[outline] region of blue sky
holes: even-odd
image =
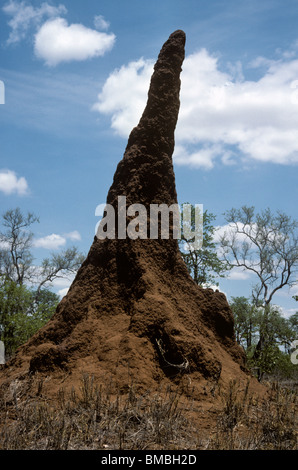
[[[153,0],[149,2],[109,0],[21,1],[1,1],[0,18],[0,77],[5,87],[5,104],[0,105],[0,201],[1,213],[18,206],[25,212],[32,211],[40,217],[40,223],[34,226],[36,263],[51,252],[75,244],[86,254],[92,242],[97,218],[94,213],[97,205],[104,203],[118,162],[122,158],[129,132],[138,121],[144,106],[153,65],[163,43],[174,30],[183,29],[186,34],[186,56],[182,71],[181,106],[176,133],[174,164],[179,202],[199,203],[216,216],[216,226],[225,225],[223,213],[233,207],[253,204],[257,211],[270,207],[273,211],[281,210],[297,220],[298,106],[298,0],[258,1]],[[253,278],[235,272],[230,279],[220,282],[220,287],[228,296],[249,295]],[[288,314],[297,311],[291,295],[298,292],[297,288],[290,292],[286,289],[275,296],[275,301]],[[53,286],[59,293],[68,286],[69,280]]]

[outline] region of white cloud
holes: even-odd
[[[287,308],[278,306],[281,311],[283,317],[287,319],[288,319],[297,312],[297,308]]]
[[[21,196],[28,194],[28,183],[24,177],[17,177],[14,171],[8,170],[0,170],[0,189],[4,194],[9,195],[15,193]]]
[[[246,270],[241,269],[237,268],[233,268],[229,273],[230,274],[226,277],[230,280],[246,280],[250,278],[250,273]]]
[[[217,245],[217,253],[220,259],[223,259],[225,256],[225,249],[222,247],[220,242],[223,236],[229,243],[233,242],[237,247],[241,247],[242,243],[247,243],[248,239],[246,235],[242,233],[237,233],[236,230],[235,225],[231,224],[227,224],[215,227],[213,238],[214,241]],[[228,272],[227,278],[231,280],[246,280],[251,277],[251,272],[241,267],[234,267]],[[243,224],[240,222],[238,222],[239,229],[243,229]]]
[[[37,57],[45,60],[46,64],[50,66],[55,66],[61,62],[80,61],[95,57],[102,56],[113,47],[115,40],[115,35],[112,33],[108,34],[88,28],[81,24],[71,24],[70,26],[64,18],[59,17],[49,20],[43,24],[35,35],[35,41],[34,50]]]
[[[94,104],[92,109],[100,112],[104,114],[112,114],[111,127],[120,135],[126,138],[134,126],[137,125],[144,108],[146,102],[149,84],[153,69],[154,64],[152,60],[145,60],[141,58],[137,61],[131,62],[112,72],[106,81],[101,92],[98,96],[98,102]]]
[[[58,292],[57,293],[61,300],[68,292],[69,288],[68,286],[67,288],[65,288],[58,290]]]
[[[291,296],[298,296],[298,277],[297,279],[297,284],[291,287]],[[298,310],[298,303],[297,305],[297,312]]]
[[[63,277],[56,278],[51,284],[52,286],[60,297],[60,298],[64,297],[67,293],[75,277],[75,274],[68,274],[67,276]]]
[[[50,66],[54,66],[62,62],[77,61],[85,60],[94,57],[102,56],[113,47],[115,40],[115,34],[97,31],[97,29],[105,31],[109,28],[109,22],[105,20],[103,16],[99,15],[94,17],[94,24],[96,29],[90,29],[81,24],[68,24],[62,16],[66,14],[68,9],[63,5],[53,6],[46,2],[41,3],[40,7],[35,7],[26,1],[8,0],[10,1],[3,6],[2,11],[11,18],[8,23],[11,29],[7,42],[6,40],[7,45],[15,44],[22,40],[30,33],[35,34],[34,43],[34,52],[37,57],[45,60],[46,64]]]
[[[7,242],[0,240],[0,250],[8,250],[10,249],[10,245],[9,242]]]
[[[63,289],[68,289],[72,283],[75,278],[76,273],[68,273],[68,274],[62,277],[58,277],[53,280],[52,284],[53,288],[54,286],[57,290],[58,288]]]
[[[40,24],[44,18],[56,17],[67,12],[67,11],[64,5],[60,5],[56,7],[44,2],[40,6],[35,8],[25,1],[18,2],[13,0],[10,0],[2,9],[11,19],[8,23],[11,29],[7,44],[11,44],[16,43],[25,38],[28,31],[32,26],[36,26]]]
[[[215,292],[217,291],[225,295],[227,299],[227,297],[228,297],[225,291],[221,289],[221,287],[217,285],[208,284],[204,284],[201,286],[205,289],[209,288],[210,290],[210,288]]]
[[[81,236],[79,232],[76,230],[71,232],[70,232],[66,234],[65,233],[65,237],[71,239],[69,240],[74,240],[78,241],[81,240]]]
[[[79,232],[77,230],[61,235],[54,233],[51,234],[43,237],[37,238],[34,242],[34,246],[38,248],[51,249],[58,249],[66,244],[68,239],[73,241],[77,241],[81,240],[81,236]]]
[[[235,157],[236,152],[244,157],[256,160],[285,164],[298,163],[298,142],[297,138],[298,112],[298,104],[294,102],[291,86],[292,81],[298,76],[298,60],[286,61],[277,61],[267,65],[267,69],[258,81],[237,80],[238,72],[234,75],[220,72],[217,59],[209,55],[205,49],[186,58],[182,78],[181,103],[181,112],[177,127],[177,141],[182,142],[196,144],[208,143],[209,149],[218,144],[221,148],[217,156],[226,164],[230,159],[226,160],[227,152],[232,151]]]
[[[186,146],[180,145],[176,145],[174,157],[175,163],[178,165],[187,165],[191,167],[196,168],[212,169],[214,165],[214,160],[220,155],[222,151],[222,147],[219,145],[206,145],[192,152],[189,151]]]
[[[234,227],[230,224],[226,224],[224,225],[215,227],[214,236],[214,240],[216,243],[220,242],[221,237],[228,234],[232,235],[234,231],[233,228]]]
[[[65,245],[66,241],[66,238],[60,235],[56,234],[52,234],[44,237],[39,238],[34,241],[34,246],[39,248],[39,247],[47,249],[57,249]]]
[[[245,233],[241,233],[243,231],[247,233],[249,232],[248,227],[245,228],[244,224],[241,222],[237,222],[238,229],[241,231],[238,234],[235,224],[228,224],[220,226],[215,227],[214,235],[213,236],[214,242],[218,244],[217,251],[220,258],[222,258],[225,251],[221,246],[220,240],[221,242],[222,237],[230,243],[232,243],[236,248],[240,250],[244,243],[250,250],[250,262],[251,260],[251,256],[257,256],[257,251],[256,247]],[[244,278],[243,276],[245,271],[241,272],[238,267],[230,273],[235,280],[237,276],[239,280],[240,278]],[[256,224],[251,224],[250,227],[251,231],[251,235],[256,236],[258,228]]]
[[[102,15],[98,15],[94,17],[94,25],[96,29],[101,30],[106,30],[109,28],[110,24],[108,21],[106,21]]]
[[[241,62],[235,65],[227,64],[227,73],[220,69],[218,58],[209,54],[205,48],[186,57],[183,66],[181,77],[181,104],[176,133],[176,147],[174,156],[176,164],[207,169],[212,169],[219,160],[226,165],[234,164],[239,160],[253,160],[287,165],[298,164],[298,61],[292,52],[289,57],[285,53],[276,61],[257,58],[252,65],[259,68],[259,78],[254,81],[245,79]],[[141,59],[113,71],[106,81],[93,109],[111,116],[111,126],[117,134],[126,137],[139,120],[146,102],[153,61]]]

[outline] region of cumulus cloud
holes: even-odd
[[[2,7],[3,12],[12,18],[7,22],[11,29],[7,43],[8,44],[14,44],[25,38],[29,29],[33,26],[37,26],[46,18],[55,17],[68,12],[64,5],[60,5],[56,7],[44,2],[38,7],[34,7],[25,1],[17,2],[19,1],[11,0]]]
[[[34,246],[37,248],[51,249],[54,250],[58,249],[65,245],[66,245],[68,239],[73,241],[77,241],[81,240],[81,236],[79,232],[75,230],[75,231],[70,232],[63,235],[58,235],[60,234],[53,233],[49,235],[35,239],[34,242]]]
[[[214,239],[215,243],[219,243],[222,237],[224,236],[230,240],[232,240],[233,239],[235,235],[237,235],[237,239],[239,242],[243,242],[247,240],[247,236],[245,234],[241,233],[237,233],[236,230],[235,225],[229,223],[224,225],[218,226],[216,226],[214,232]],[[240,230],[244,229],[244,224],[240,222],[238,222],[238,226]],[[251,226],[254,227],[254,225]]]
[[[68,292],[69,288],[70,287],[68,287],[58,290],[58,292],[57,293],[61,300]]]
[[[223,236],[227,239],[231,241],[236,234],[235,227],[231,224],[226,224],[224,225],[215,227],[213,238],[214,241],[217,245],[217,253],[220,259],[223,259],[223,249],[221,248],[220,241]],[[251,274],[248,270],[241,267],[233,267],[227,275],[227,279],[237,281],[246,281],[251,278]],[[236,239],[238,244],[240,243],[247,242],[247,237],[241,233],[237,233]],[[244,225],[242,223],[238,223],[239,227],[243,228]]]
[[[65,245],[66,241],[66,238],[60,235],[54,233],[43,237],[39,238],[34,241],[34,246],[40,248],[53,249],[57,249]]]
[[[98,96],[98,100],[94,105],[92,109],[104,114],[111,114],[111,126],[116,133],[126,138],[129,133],[135,125],[137,125],[147,99],[148,88],[153,69],[154,62],[151,60],[145,60],[142,58],[137,61],[130,62],[127,66],[125,65],[120,68],[113,71],[105,82],[101,92]]]
[[[80,61],[95,57],[102,56],[113,47],[115,40],[115,35],[112,33],[109,34],[90,29],[80,24],[74,24],[68,25],[67,21],[63,18],[59,17],[48,21],[41,26],[35,36],[35,41],[34,50],[37,57],[45,60],[46,64],[50,66],[55,66],[61,62]]]
[[[220,155],[222,151],[222,147],[216,144],[214,145],[208,145],[204,144],[199,147],[190,145],[188,149],[185,145],[176,145],[174,158],[177,165],[187,165],[194,168],[203,168],[208,170],[213,168],[215,159]]]
[[[251,277],[249,272],[246,270],[245,270],[238,268],[234,268],[228,273],[230,274],[226,277],[230,280],[241,280],[239,281],[245,280],[245,281]]]
[[[13,194],[15,193],[21,196],[27,195],[29,190],[27,180],[23,177],[18,178],[15,172],[10,170],[0,170],[0,191],[7,195]]]
[[[181,104],[176,133],[176,146],[174,158],[177,165],[184,165],[211,170],[219,160],[227,166],[243,160],[250,160],[283,164],[298,164],[298,61],[294,52],[288,55],[283,53],[278,60],[268,60],[258,57],[250,66],[258,69],[258,78],[254,80],[245,79],[241,63],[233,65],[227,63],[224,72],[220,67],[218,57],[212,55],[204,48],[185,58],[181,79]],[[146,102],[153,61],[141,59],[113,71],[106,81],[93,108],[100,112],[111,116],[111,126],[120,136],[127,137],[133,126],[137,124]]]
[[[34,7],[30,3],[23,1],[10,0],[1,10],[11,18],[8,22],[11,29],[7,43],[7,45],[15,44],[24,39],[29,33],[34,34],[34,51],[36,56],[45,61],[48,66],[55,66],[61,62],[80,61],[95,57],[102,56],[113,47],[116,38],[113,33],[101,32],[97,30],[106,31],[109,27],[109,22],[105,20],[103,16],[99,15],[95,16],[94,21],[95,29],[88,28],[81,24],[68,24],[64,16],[67,12],[65,5],[53,6],[44,1],[39,7]]]
[[[277,306],[280,310],[283,317],[287,319],[289,319],[291,316],[296,314],[297,312],[297,308],[288,308]]]
[[[76,230],[71,232],[70,232],[66,234],[65,233],[65,237],[70,239],[71,240],[77,241],[81,240],[81,237],[80,233]]]
[[[57,278],[52,282],[52,286],[56,291],[58,295],[62,298],[66,295],[75,277],[75,274],[68,274],[67,277],[61,277]]]

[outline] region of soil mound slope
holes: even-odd
[[[69,388],[78,384],[83,372],[91,374],[100,381],[105,381],[112,376],[123,391],[131,381],[142,390],[155,390],[163,383],[175,384],[185,379],[200,395],[206,385],[220,384],[224,387],[233,378],[246,380],[243,351],[235,341],[233,316],[224,294],[197,286],[189,274],[179,252],[177,239],[141,239],[119,238],[117,230],[119,224],[118,209],[118,196],[126,196],[126,206],[139,203],[148,208],[150,204],[177,204],[177,198],[172,159],[174,147],[174,133],[179,111],[180,74],[185,52],[185,33],[179,30],[173,33],[162,47],[151,80],[147,104],[139,123],[131,132],[124,155],[115,172],[114,179],[107,196],[107,203],[114,207],[116,216],[116,239],[101,239],[95,237],[88,254],[67,294],[60,303],[53,318],[18,350],[17,354],[0,373],[0,382],[4,388],[13,382],[19,384],[23,394],[32,395],[34,377],[44,377],[43,393],[54,394],[62,387]]]

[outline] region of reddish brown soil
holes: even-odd
[[[53,318],[17,351],[15,356],[0,373],[0,385],[7,401],[11,400],[12,384],[17,384],[20,400],[36,396],[38,380],[43,377],[43,395],[53,399],[60,388],[68,389],[79,387],[83,372],[93,375],[98,382],[106,382],[111,377],[123,392],[132,381],[141,391],[147,390],[156,391],[162,385],[183,386],[187,395],[191,387],[193,397],[201,404],[197,417],[203,427],[212,423],[201,410],[208,410],[211,418],[218,405],[212,395],[214,387],[226,388],[231,380],[236,379],[244,386],[249,376],[245,370],[244,353],[235,340],[233,315],[224,294],[199,287],[189,275],[178,248],[177,240],[111,239],[100,240],[96,238],[68,293],[61,301]],[[147,105],[139,124],[131,133],[124,155],[118,166],[106,200],[117,209],[117,195],[127,196],[127,204],[141,203],[148,207],[149,203],[168,204],[177,203],[172,157],[174,146],[174,134],[179,108],[180,75],[184,54],[185,36],[182,31],[175,31],[164,45],[159,55],[151,81]],[[252,378],[251,392],[264,393],[264,389]]]

